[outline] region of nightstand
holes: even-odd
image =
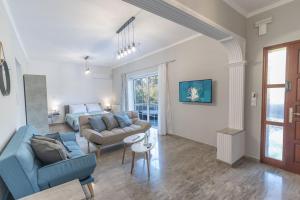
[[[58,117],[59,119],[60,113],[57,111],[55,111],[48,114],[48,124],[54,124],[55,120],[57,120]]]

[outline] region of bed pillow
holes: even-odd
[[[120,127],[119,126],[119,125],[113,114],[109,113],[110,114],[106,114],[102,116],[102,118],[106,126],[107,130],[111,131],[112,129]]]
[[[31,139],[31,146],[37,157],[37,158],[45,164],[50,164],[67,159],[68,157],[68,153],[63,144],[57,140],[43,136],[33,136]]]
[[[91,124],[92,129],[98,132],[102,132],[102,131],[106,130],[106,126],[103,120],[102,121],[102,116],[93,116],[95,117],[90,117],[89,120],[90,126]]]
[[[69,106],[69,110],[70,114],[82,113],[86,113],[87,111],[86,106],[83,104],[79,104],[75,105],[71,105]]]
[[[86,104],[86,106],[87,112],[91,113],[92,112],[101,112],[102,110],[101,106],[98,104]]]
[[[123,114],[116,114],[115,117],[118,122],[119,126],[122,128],[132,125],[132,121],[126,113],[121,113]]]

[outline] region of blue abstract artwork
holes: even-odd
[[[179,98],[180,102],[188,102],[207,103],[212,103],[212,81],[211,79],[207,79],[205,80],[185,81],[179,83]]]

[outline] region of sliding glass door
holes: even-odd
[[[151,123],[152,127],[157,128],[158,124],[158,75],[156,74],[152,75],[144,76],[134,79],[133,80],[133,96],[134,100],[133,102],[134,106],[134,110],[138,112],[139,114],[140,119],[148,121]]]

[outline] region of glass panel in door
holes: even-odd
[[[134,79],[133,84],[134,82],[134,110],[138,112],[139,116],[139,118],[143,120],[148,121],[148,99],[148,81],[147,77],[142,78]]]
[[[152,76],[148,77],[149,85],[149,116],[150,122],[153,127],[157,127],[158,125],[158,76],[156,75],[154,76]]]
[[[286,70],[286,59],[287,49],[285,48],[279,48],[281,49],[270,50],[268,53],[268,65],[267,84],[285,84]]]
[[[134,97],[134,107],[135,111],[137,111],[139,115],[139,118],[143,120],[149,121],[154,128],[158,126],[158,76],[156,75],[150,75],[152,76],[147,76],[140,78],[135,79],[133,80],[134,92],[133,91]]]
[[[280,122],[284,123],[284,110],[285,92],[285,88],[268,88],[267,91],[267,102],[266,117],[267,121]]]
[[[265,153],[266,157],[272,158],[278,160],[282,160],[283,152],[283,128],[282,126],[268,125],[266,127],[266,138]]]
[[[266,73],[264,74],[266,82],[264,84],[264,98],[265,110],[263,122],[264,144],[264,149],[262,150],[264,153],[264,158],[270,159],[279,162],[283,161],[283,151],[284,147],[283,142],[284,135],[285,105],[285,100],[286,92],[285,88],[286,74],[286,70],[287,48],[277,48],[268,50],[265,58],[267,61],[265,68]]]

